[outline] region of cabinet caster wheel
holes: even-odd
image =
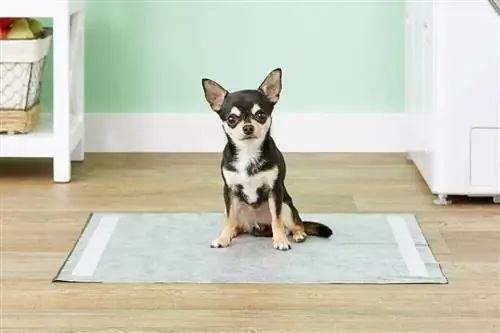
[[[436,205],[443,206],[448,205],[452,203],[452,201],[447,199],[447,195],[443,194],[439,194],[433,201],[433,204]]]
[[[500,195],[496,196],[493,196],[493,203],[496,204],[500,204]]]

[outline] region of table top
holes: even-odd
[[[2,13],[2,17],[38,17],[53,18],[58,15],[68,15],[78,11],[83,10],[84,6],[85,0],[0,0],[0,13]]]

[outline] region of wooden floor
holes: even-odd
[[[450,283],[445,285],[345,285],[292,286],[246,285],[171,285],[51,284],[52,279],[75,242],[90,212],[108,210],[163,211],[222,211],[221,182],[219,175],[219,156],[215,154],[101,155],[93,154],[82,164],[75,164],[73,183],[53,185],[50,161],[26,160],[0,160],[1,266],[1,333],[92,333],[155,332],[217,333],[270,332],[311,333],[322,332],[369,333],[406,332],[479,333],[500,332],[500,206],[491,204],[491,200],[459,203],[448,207],[432,206],[432,198],[414,166],[401,155],[288,154],[288,186],[299,208],[307,212],[408,212],[417,214],[424,232]]]

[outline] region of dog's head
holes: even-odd
[[[270,129],[272,112],[279,99],[282,87],[282,70],[278,68],[269,73],[257,89],[253,90],[242,90],[230,93],[218,83],[210,79],[204,78],[202,82],[205,97],[212,110],[218,114],[221,120],[224,131],[237,145],[245,145],[250,142],[263,141]]]

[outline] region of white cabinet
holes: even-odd
[[[54,104],[51,118],[43,119],[38,129],[31,133],[20,135],[0,135],[0,157],[48,157],[53,159],[53,178],[55,182],[69,182],[71,178],[71,161],[82,161],[84,157],[84,16],[84,4],[82,0],[0,0],[0,12],[2,17],[18,17],[53,18],[53,50],[54,72],[53,76]]]
[[[437,195],[436,204],[447,204],[447,195],[492,196],[497,203],[500,199],[500,15],[493,4],[495,0],[479,0],[463,2],[454,2],[414,0],[406,3],[406,53],[406,109],[413,124],[409,157],[417,167],[432,192]]]
[[[500,154],[494,152],[500,151],[500,128],[472,128],[470,136],[470,162],[470,183],[472,187],[489,188],[495,188],[500,182],[500,174],[498,171],[500,167]]]

